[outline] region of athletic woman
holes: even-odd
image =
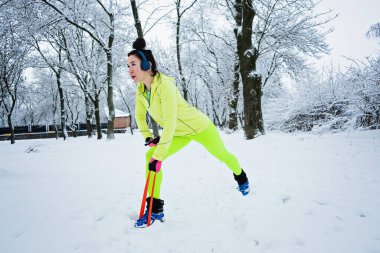
[[[157,65],[151,50],[145,50],[146,43],[144,39],[138,38],[133,44],[133,49],[128,55],[128,65],[130,77],[137,84],[136,95],[136,103],[135,116],[138,127],[145,140],[145,145],[150,147],[146,153],[146,177],[150,171],[157,172],[153,195],[147,198],[147,208],[144,215],[135,223],[135,227],[146,227],[150,202],[150,198],[153,198],[151,224],[156,220],[164,221],[164,216],[163,209],[164,201],[160,197],[160,190],[162,178],[162,174],[161,167],[166,158],[172,155],[184,147],[192,141],[195,141],[202,145],[207,151],[218,159],[225,163],[228,168],[233,172],[234,177],[238,184],[238,189],[244,196],[248,194],[250,190],[248,180],[246,174],[242,169],[236,157],[226,149],[217,129],[210,119],[200,111],[186,102],[181,96],[174,79],[161,73],[157,69]],[[161,136],[153,138],[146,121],[146,112],[163,128]],[[151,193],[153,182],[153,177],[150,177],[148,192]]]

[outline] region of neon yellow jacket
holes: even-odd
[[[152,136],[147,124],[146,117],[146,112],[163,128],[158,145],[153,155],[153,159],[162,160],[171,144],[173,136],[183,136],[194,135],[203,131],[212,123],[208,117],[200,111],[186,102],[181,96],[173,78],[167,76],[161,73],[157,73],[154,78],[151,88],[150,101],[148,101],[146,88],[142,82],[138,83],[136,91],[136,102],[135,117],[139,130],[145,139]]]

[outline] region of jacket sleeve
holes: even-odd
[[[142,99],[141,97],[142,95],[138,93],[139,91],[136,92],[136,97],[135,102],[136,100],[135,111],[135,117],[138,128],[144,139],[144,140],[149,137],[152,137],[152,135],[149,129],[147,124],[146,117],[147,111],[142,101],[140,100]]]
[[[161,160],[162,161],[168,150],[171,144],[174,133],[176,128],[177,112],[177,101],[176,86],[173,82],[168,82],[162,83],[160,94],[159,94],[161,102],[162,109],[163,123],[162,128],[163,128],[160,140],[154,153],[152,157],[157,160]]]

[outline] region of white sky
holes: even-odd
[[[330,65],[332,62],[335,66],[337,64],[343,67],[349,63],[345,58],[346,57],[362,60],[367,56],[369,56],[379,52],[380,48],[379,42],[374,39],[369,39],[366,37],[366,33],[371,25],[380,22],[380,0],[321,0],[318,11],[325,11],[330,9],[334,10],[334,13],[338,13],[339,15],[336,19],[332,21],[330,25],[335,29],[332,33],[327,36],[327,41],[332,49],[330,55],[322,58],[319,62],[320,65],[325,64]]]

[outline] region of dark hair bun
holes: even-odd
[[[137,38],[133,44],[133,48],[137,50],[141,50],[145,48],[146,47],[146,43],[144,39],[145,38],[139,38],[141,37]]]

